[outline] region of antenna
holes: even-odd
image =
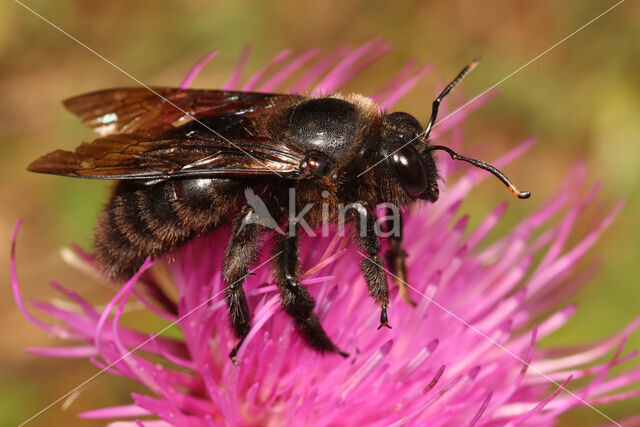
[[[432,107],[432,113],[424,133],[424,140],[426,141],[430,134],[432,128],[435,122],[438,112],[439,106],[443,98],[451,92],[451,91],[465,76],[467,74],[475,68],[481,59],[480,57],[475,59],[461,70],[454,80],[450,82],[447,86],[433,102]]]
[[[477,160],[462,156],[458,154],[448,147],[437,145],[427,146],[426,151],[441,150],[447,152],[451,157],[453,159],[467,162],[477,167],[488,171],[498,178],[502,182],[503,182],[514,195],[520,199],[527,199],[531,196],[529,192],[520,192],[505,174],[495,167],[487,163]]]

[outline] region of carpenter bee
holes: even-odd
[[[530,193],[518,191],[503,173],[486,163],[459,155],[447,147],[429,144],[429,137],[442,100],[478,62],[468,64],[433,102],[431,116],[424,130],[416,118],[404,112],[381,113],[373,101],[361,95],[335,95],[317,98],[298,95],[215,90],[122,88],[98,91],[65,100],[64,105],[101,136],[92,142],[80,145],[74,152],[56,150],[30,163],[28,171],[75,177],[116,180],[113,194],[99,218],[95,231],[95,256],[108,278],[119,282],[135,274],[147,257],[157,258],[196,237],[231,223],[231,233],[224,257],[223,276],[231,326],[239,341],[229,356],[233,359],[250,329],[250,314],[242,284],[251,264],[258,259],[266,226],[254,208],[243,199],[243,191],[248,188],[261,199],[271,216],[281,222],[289,209],[289,188],[296,189],[296,209],[321,199],[329,206],[328,221],[337,222],[338,204],[351,204],[350,223],[366,233],[354,233],[354,239],[364,252],[361,268],[371,296],[381,308],[380,327],[388,327],[387,310],[389,291],[380,251],[379,237],[374,231],[373,207],[386,202],[405,209],[420,200],[436,202],[439,195],[436,165],[430,152],[443,149],[454,159],[468,162],[497,176],[518,198],[528,198]],[[292,317],[303,339],[316,351],[345,355],[326,334],[313,311],[314,299],[298,282],[298,241],[297,232],[276,236],[276,255],[273,268],[284,311]],[[407,302],[405,256],[400,235],[389,236],[389,250],[385,253],[386,262]],[[315,205],[308,211],[307,222],[312,226],[320,226],[324,216]]]

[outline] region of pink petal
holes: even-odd
[[[376,102],[378,102],[390,92],[396,88],[405,81],[410,74],[411,74],[417,63],[417,59],[413,58],[414,59],[409,60],[398,73],[387,81],[382,88],[374,92],[375,93],[369,97]]]
[[[376,61],[390,50],[390,45],[383,43],[378,39],[374,39],[355,50],[341,61],[325,76],[321,82],[317,84],[312,92],[312,96],[319,96],[332,93]],[[361,63],[356,65],[360,59],[363,59]],[[365,57],[371,53],[369,58]]]
[[[31,347],[27,349],[27,353],[51,357],[74,358],[84,358],[97,355],[98,353],[94,346],[78,346],[74,347]]]
[[[251,51],[251,46],[245,46],[242,51],[239,59],[237,62],[233,73],[229,80],[222,86],[221,90],[238,90],[239,82],[246,67]]]
[[[433,64],[430,63],[425,65],[416,72],[417,73],[395,88],[380,101],[381,110],[385,111],[389,110],[404,96],[433,68]]]
[[[314,58],[318,53],[318,49],[311,49],[293,58],[288,64],[284,66],[258,88],[258,92],[269,92],[274,90],[287,78],[293,73],[303,67],[306,63]]]
[[[97,419],[114,418],[127,417],[131,417],[151,415],[152,413],[135,405],[122,405],[120,406],[116,406],[97,409],[84,412],[78,414],[78,418]]]
[[[345,56],[345,55],[350,49],[346,47],[342,47],[324,56],[318,61],[290,87],[289,92],[295,94],[302,93],[310,89],[314,82],[333,65],[335,61]]]
[[[268,64],[255,73],[250,77],[242,88],[242,91],[252,91],[254,87],[258,84],[267,73],[271,71],[274,67],[285,59],[290,56],[291,50],[287,49],[280,52],[274,56]]]
[[[21,296],[17,274],[16,259],[15,259],[17,235],[19,229],[22,221],[20,218],[16,224],[11,239],[10,273],[11,277],[11,287],[16,305],[26,319],[39,328],[60,338],[66,338],[76,336],[74,333],[67,329],[56,326],[54,326],[44,323],[32,316],[25,306]]]
[[[194,65],[187,74],[179,86],[180,89],[188,89],[191,85],[191,84],[199,74],[206,64],[218,56],[218,51],[212,51],[207,54]]]

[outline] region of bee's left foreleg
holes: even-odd
[[[387,309],[389,298],[389,290],[386,276],[383,266],[382,260],[379,254],[381,249],[379,239],[376,233],[375,226],[375,219],[372,213],[364,202],[357,202],[353,206],[357,212],[355,220],[357,242],[367,254],[361,261],[361,268],[371,296],[381,308],[380,325],[378,328],[385,327],[391,328],[388,322],[387,313]]]

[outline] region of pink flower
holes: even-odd
[[[98,409],[78,415],[84,418],[120,419],[113,426],[318,425],[553,425],[560,414],[574,407],[607,403],[640,394],[640,389],[627,387],[640,379],[640,368],[608,378],[609,371],[637,354],[623,352],[624,339],[640,324],[640,317],[605,341],[577,348],[537,349],[536,342],[564,325],[576,311],[575,304],[553,311],[585,283],[586,275],[576,269],[579,262],[622,208],[621,201],[604,213],[595,202],[598,186],[583,192],[585,173],[583,165],[573,169],[550,199],[537,207],[530,203],[532,213],[502,237],[488,245],[481,245],[505,212],[506,204],[497,205],[474,230],[467,230],[468,215],[459,215],[460,202],[489,174],[454,163],[443,156],[438,159],[443,179],[455,168],[463,171],[462,177],[443,186],[438,203],[423,206],[406,219],[404,244],[409,254],[408,270],[415,308],[405,303],[394,288],[389,313],[393,329],[377,330],[379,310],[370,298],[358,267],[360,256],[348,238],[302,238],[301,255],[303,282],[317,301],[316,311],[331,338],[352,356],[319,355],[306,346],[295,332],[291,319],[282,313],[268,263],[270,254],[267,249],[245,283],[254,325],[238,355],[241,365],[235,367],[227,356],[236,341],[228,326],[220,269],[229,229],[221,229],[180,249],[167,264],[170,277],[150,273],[153,262],[147,261],[138,274],[123,286],[101,312],[56,282],[51,284],[75,304],[75,309],[35,301],[35,308],[61,321],[61,326],[48,325],[29,314],[20,296],[15,261],[12,255],[12,283],[17,305],[33,324],[74,345],[54,348],[30,348],[29,352],[54,357],[85,358],[110,374],[125,376],[148,387],[148,395],[133,394],[131,405]],[[389,46],[376,39],[357,48],[343,48],[319,58],[314,49],[291,58],[289,50],[280,53],[264,68],[240,84],[248,52],[244,53],[225,89],[274,91],[295,72],[302,72],[290,91],[319,95],[333,92],[388,52]],[[373,96],[383,109],[389,109],[431,68],[412,61]],[[167,323],[166,329],[150,336],[119,324],[125,307],[135,299]],[[437,126],[432,136],[456,148],[462,144],[459,133],[445,134],[481,103],[482,99]],[[589,232],[570,248],[567,242],[577,218],[590,206],[598,215]],[[530,138],[494,162],[501,167],[521,156],[534,142]],[[92,257],[75,248],[67,256],[74,264],[95,269]],[[181,86],[188,86],[207,61],[216,56],[213,52],[193,68]],[[175,323],[183,336],[177,340],[160,336]],[[177,303],[167,296],[165,282],[170,278],[179,296]],[[571,385],[577,379],[588,379],[579,386]]]

